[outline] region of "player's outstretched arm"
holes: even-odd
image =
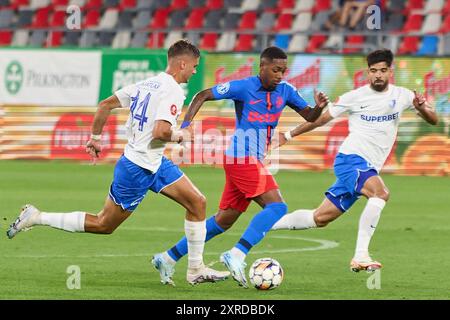
[[[193,129],[189,126],[183,129],[179,130],[174,128],[170,122],[163,120],[156,120],[154,126],[152,133],[153,138],[156,139],[167,142],[175,142],[180,143],[184,141],[193,141]]]
[[[324,93],[322,92],[318,92],[315,88],[314,91],[314,99],[317,105],[313,108],[309,107],[309,106],[299,111],[297,111],[305,120],[309,122],[313,122],[317,120],[320,116],[324,108],[328,105],[329,101],[329,100],[328,96]]]
[[[101,138],[101,134],[104,126],[110,114],[113,109],[121,107],[121,104],[118,98],[114,94],[108,98],[100,102],[97,109],[94,119],[91,131],[91,136],[89,140],[86,145],[86,152],[90,154],[94,159],[98,157],[101,150],[101,143],[100,145]]]
[[[435,125],[438,123],[438,119],[437,115],[430,104],[429,103],[421,93],[417,93],[415,89],[414,91],[414,95],[413,104],[416,109],[418,112],[419,116],[421,116],[424,120],[430,124]]]
[[[316,121],[312,122],[305,122],[299,125],[292,130],[284,133],[279,133],[278,146],[273,145],[274,148],[277,147],[284,145],[287,141],[291,140],[294,137],[310,131],[316,128],[324,125],[333,119],[333,118],[328,110],[326,112],[319,117]]]
[[[191,122],[205,101],[216,100],[211,89],[212,88],[209,88],[204,90],[197,93],[194,97],[189,106],[184,118],[181,128],[184,128],[190,125]]]

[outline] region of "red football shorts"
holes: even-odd
[[[243,212],[248,208],[252,198],[256,197],[270,190],[278,189],[279,187],[272,175],[261,162],[254,158],[247,158],[243,161],[226,157],[225,156],[224,167],[226,178],[224,189],[220,203],[219,208],[223,210],[231,208]]]

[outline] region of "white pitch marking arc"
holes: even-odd
[[[319,244],[319,246],[299,248],[276,249],[253,250],[249,253],[253,254],[286,253],[325,250],[337,247],[339,245],[337,242],[328,240],[302,237],[296,237],[284,235],[277,235],[270,232],[269,238],[294,240],[314,242]],[[92,258],[137,257],[146,257],[151,256],[152,252],[145,252],[147,253],[125,254],[102,254],[80,255],[24,255],[10,256],[10,258]],[[182,234],[182,231],[160,227],[154,227],[150,228],[146,227],[123,227],[119,230],[165,232],[174,232]],[[239,233],[227,232],[223,235],[234,236],[239,236],[243,234]],[[222,252],[211,252],[205,251],[203,255],[217,255]]]

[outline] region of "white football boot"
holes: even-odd
[[[154,255],[151,261],[152,265],[159,271],[160,275],[161,283],[170,285],[175,286],[175,284],[172,278],[175,271],[174,265],[171,264],[167,262],[164,258],[162,253],[161,253]]]
[[[21,212],[18,218],[12,223],[7,231],[7,235],[9,239],[12,239],[15,235],[21,231],[26,230],[34,225],[39,221],[40,217],[40,211],[32,205],[28,204],[23,207]]]
[[[230,272],[234,280],[238,282],[239,285],[245,288],[248,288],[248,282],[246,277],[245,272],[246,263],[242,261],[238,258],[233,255],[230,251],[225,251],[227,252],[222,253],[220,257],[220,261],[225,265]]]
[[[194,285],[206,282],[216,282],[226,280],[229,276],[231,272],[225,271],[220,271],[209,268],[203,265],[199,268],[193,269],[188,269],[186,278],[189,284]]]

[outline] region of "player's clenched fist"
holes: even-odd
[[[318,92],[315,88],[314,91],[314,99],[316,103],[316,104],[319,108],[323,108],[327,106],[329,102],[329,99],[327,95],[321,91]]]
[[[98,158],[101,151],[101,145],[100,140],[91,139],[87,142],[86,147],[86,152],[94,158]]]

